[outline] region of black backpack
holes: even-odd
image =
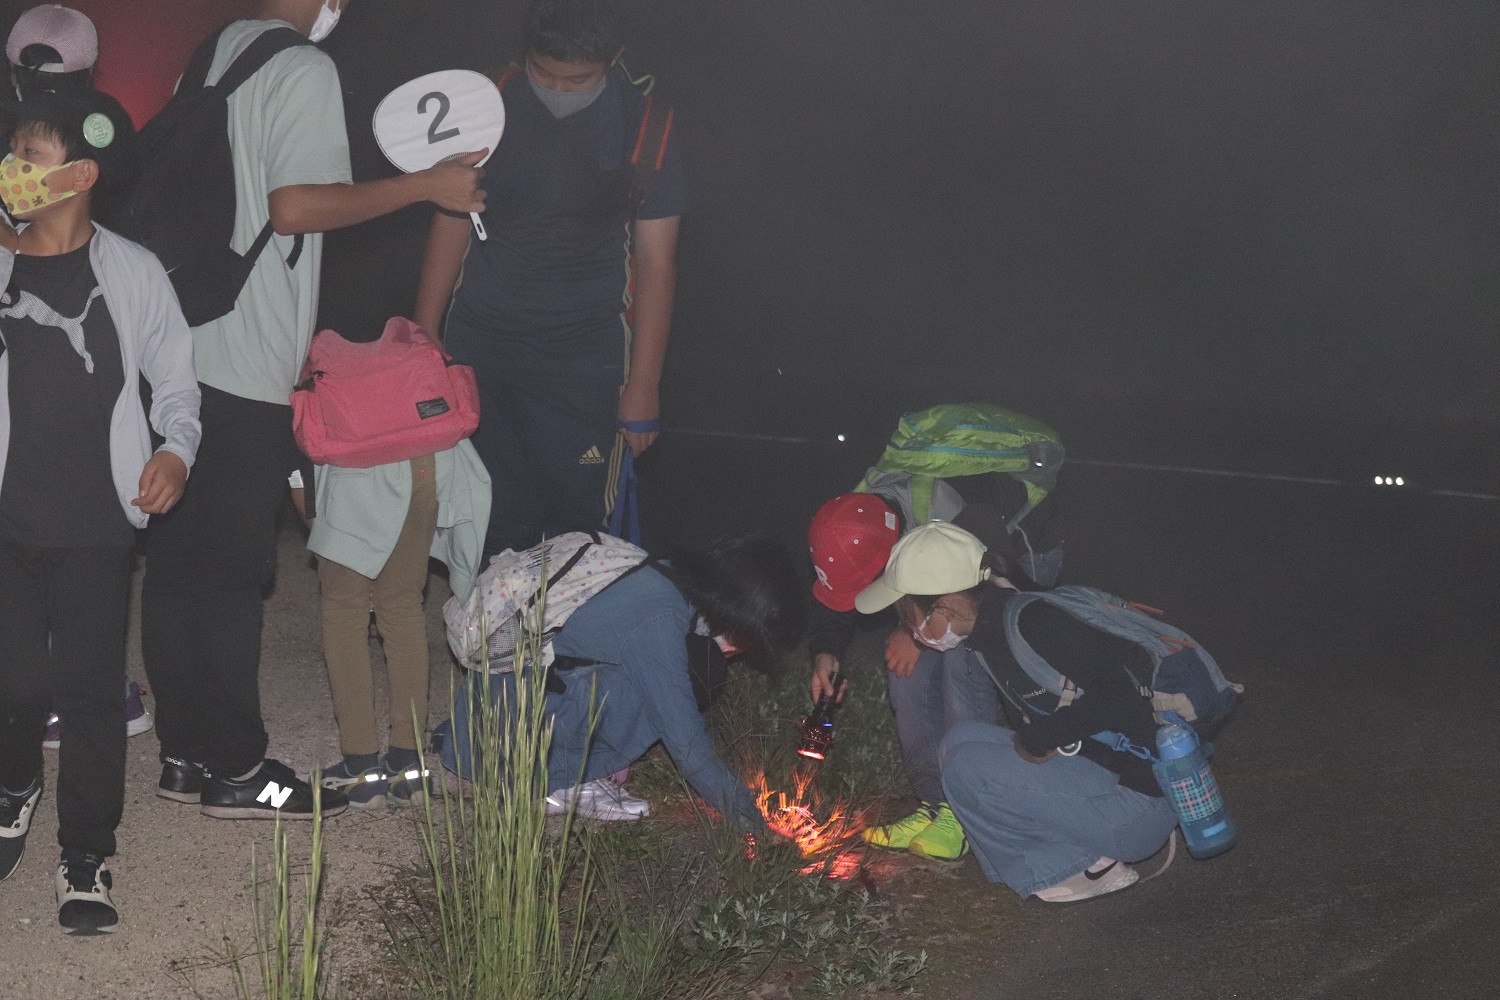
[[[257,260],[274,234],[269,221],[245,255],[230,249],[237,212],[233,159],[228,134],[228,97],[279,52],[312,42],[291,28],[272,28],[255,39],[212,87],[205,85],[222,29],[198,48],[183,75],[174,98],[143,129],[140,135],[142,174],[172,179],[172,187],[139,184],[124,198],[108,220],[109,227],[153,250],[166,268],[189,326],[199,326],[231,312]],[[303,246],[300,234],[286,265],[294,268]]]

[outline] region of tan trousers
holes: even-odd
[[[378,577],[373,580],[322,557],[318,557],[326,661],[342,751],[346,756],[380,753],[368,635],[369,614],[373,609],[384,648],[390,692],[389,742],[392,747],[415,750],[427,723],[429,660],[423,598],[428,572],[428,558],[436,528],[438,504],[433,455],[411,460],[413,484],[410,506],[395,548]]]

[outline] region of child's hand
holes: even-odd
[[[887,643],[885,657],[888,670],[903,679],[913,676],[921,651],[910,633],[906,628],[898,627],[891,634]]]
[[[187,467],[181,458],[172,452],[163,450],[156,452],[143,469],[139,483],[139,497],[130,503],[148,514],[164,514],[171,510],[182,496],[188,474]]]

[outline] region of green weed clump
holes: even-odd
[[[755,844],[699,808],[696,828],[661,823],[594,825],[575,823],[571,811],[549,825],[545,802],[553,727],[546,709],[537,622],[529,622],[518,644],[514,681],[478,673],[465,792],[429,795],[417,822],[425,863],[404,884],[410,906],[384,908],[398,980],[370,1000],[707,1000],[744,995],[765,979],[799,983],[798,995],[852,996],[907,988],[926,966],[928,955],[892,948],[889,907],[854,880],[828,877],[833,861],[854,861],[835,844],[826,859],[805,857],[795,844],[764,838]],[[241,1000],[325,1000],[321,964],[322,815],[313,822],[312,862],[297,906],[285,837],[278,826],[270,900],[254,897],[256,961],[232,954]],[[797,780],[796,722],[808,707],[805,675],[778,678],[741,674],[710,725],[725,758],[738,761],[748,782],[788,790]],[[822,795],[860,813],[877,806],[899,781],[898,753],[880,672],[871,670],[851,689],[839,716],[834,752],[815,774]],[[694,799],[664,754],[658,752],[635,770],[630,784],[656,801]]]
[[[548,792],[547,764],[554,726],[546,710],[539,638],[542,601],[538,601],[537,620],[521,632],[512,684],[481,670],[470,718],[471,758],[463,764],[471,795],[443,795],[437,808],[428,796],[421,828],[434,911],[429,933],[396,934],[397,953],[423,1000],[569,1000],[586,996],[591,976],[610,937],[596,902],[598,888],[588,839],[575,835],[572,809],[563,817],[557,835],[549,835],[545,799]]]
[[[313,775],[314,803],[310,868],[303,880],[302,907],[293,906],[294,871],[289,856],[286,833],[278,817],[273,832],[273,868],[271,876],[269,906],[263,898],[258,866],[252,846],[252,909],[254,952],[250,957],[231,947],[229,958],[238,995],[244,1000],[319,1000],[322,996],[321,958],[325,939],[319,918],[322,888],[323,834],[319,774]],[[253,959],[259,992],[254,991],[245,965]]]

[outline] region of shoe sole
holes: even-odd
[[[116,932],[119,927],[118,915],[113,922],[105,925],[96,925],[86,921],[75,927],[70,927],[62,923],[59,916],[59,930],[65,935],[75,937],[86,937],[99,936]]]
[[[139,718],[127,721],[127,738],[142,735],[150,731],[154,728],[154,721],[149,713]]]
[[[913,843],[906,848],[912,855],[929,860],[943,862],[955,862],[961,860],[971,852],[966,845],[957,855],[948,855],[928,852],[919,843]]]
[[[158,787],[155,794],[161,798],[184,804],[199,804],[201,800],[201,792],[176,791]]]
[[[240,807],[203,805],[201,809],[202,814],[211,818],[235,820],[240,819],[273,820],[279,817],[283,820],[309,821],[314,819],[314,812],[296,813],[259,807]],[[347,803],[322,809],[322,814],[324,818],[340,815],[350,808]]]

